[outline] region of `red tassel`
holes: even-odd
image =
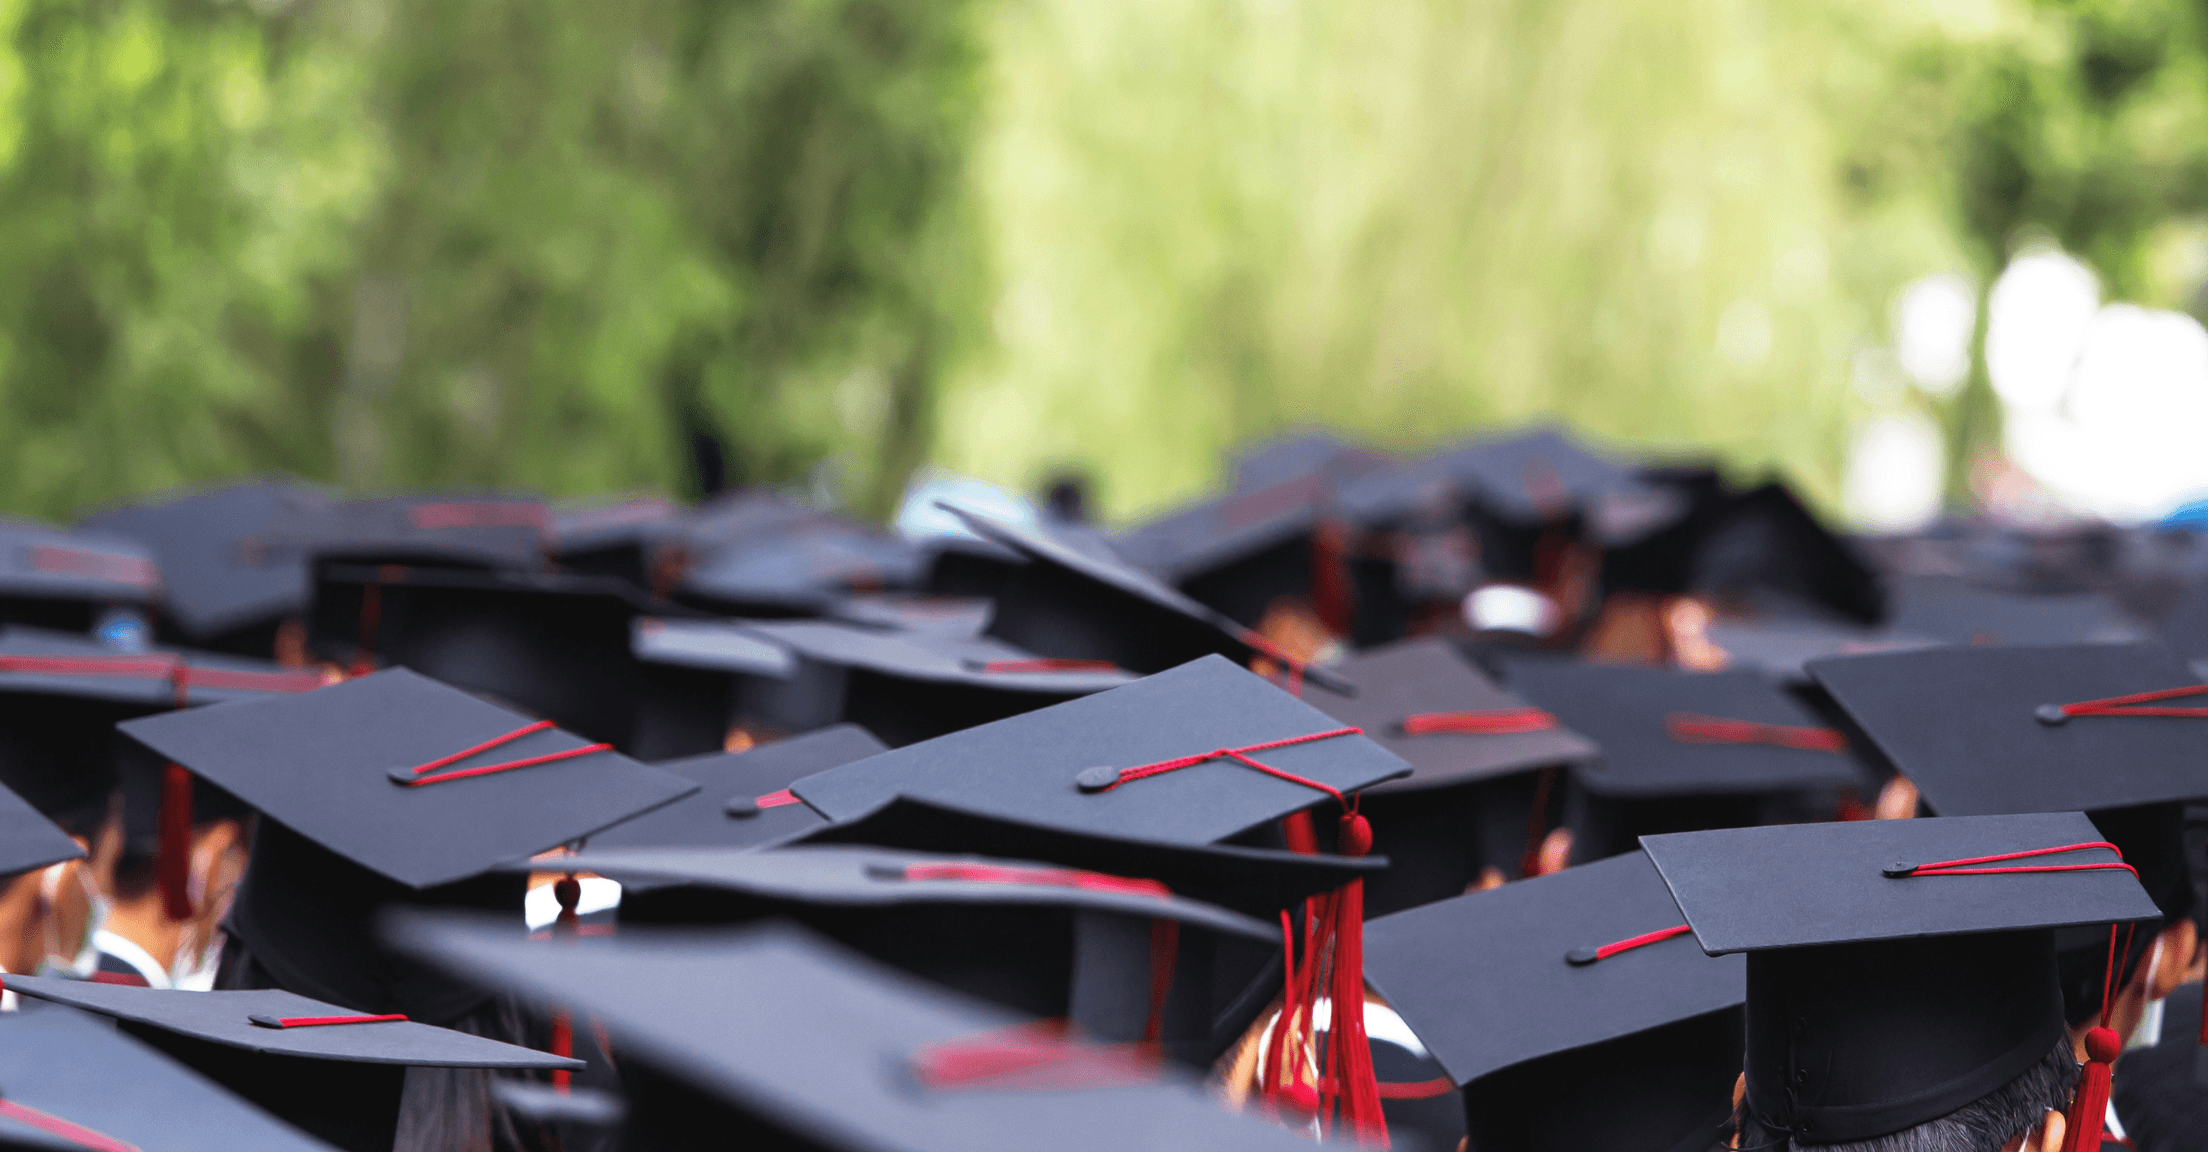
[[[2067,1124],[2062,1152],[2098,1152],[2101,1143],[2112,1078],[2112,1066],[2121,1051],[2121,1039],[2114,1031],[2105,1027],[2095,1027],[2087,1033],[2084,1044],[2088,1057],[2066,1120]]]
[[[188,885],[192,834],[192,786],[190,773],[179,764],[169,763],[164,768],[161,806],[158,815],[156,871],[166,917],[172,921],[189,920],[194,913]]]
[[[577,911],[580,895],[580,882],[570,874],[554,883],[554,895],[560,909],[553,926],[554,939],[571,940],[578,936],[580,924]],[[551,1055],[572,1058],[572,1024],[570,1014],[564,1009],[555,1012],[552,1017],[550,1043]],[[571,1071],[563,1068],[553,1070],[551,1079],[556,1091],[564,1095],[570,1090]]]
[[[1390,1144],[1365,1027],[1362,967],[1362,879],[1345,884],[1333,897],[1333,954],[1330,986],[1331,1018],[1327,1048],[1327,1074],[1322,1080],[1321,1116],[1325,1116],[1338,1098],[1342,1120],[1352,1128],[1359,1146],[1384,1149]],[[1343,856],[1363,856],[1371,850],[1372,834],[1367,819],[1352,811],[1342,818],[1336,850]]]
[[[1322,521],[1314,526],[1312,540],[1311,598],[1314,612],[1329,632],[1336,638],[1349,637],[1354,630],[1355,602],[1346,564],[1346,528],[1338,524]]]

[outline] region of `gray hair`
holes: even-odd
[[[1948,1115],[1896,1133],[1844,1144],[1797,1144],[1788,1134],[1768,1129],[1744,1108],[1737,1119],[1740,1152],[1794,1152],[1798,1149],[1813,1149],[1817,1152],[1997,1152],[2011,1139],[2038,1124],[2044,1112],[2065,1110],[2080,1073],[2070,1038],[2065,1034],[2043,1059],[2003,1087]]]

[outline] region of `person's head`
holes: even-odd
[[[2041,1060],[2002,1087],[1944,1116],[1889,1134],[1837,1144],[1813,1144],[1765,1127],[1748,1107],[1740,1107],[1736,1117],[1738,1136],[1732,1146],[1742,1152],[1791,1152],[1814,1149],[1818,1152],[2057,1152],[2065,1135],[2064,1114],[2080,1072],[2067,1039],[2050,1048]]]

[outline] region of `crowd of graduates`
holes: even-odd
[[[1705,461],[1639,459],[1536,425],[1407,456],[1304,430],[1237,452],[1223,492],[1121,533],[1090,523],[1073,482],[1030,515],[943,501],[933,534],[906,537],[768,490],[564,505],[505,491],[350,497],[280,478],[164,494],[55,525],[0,521],[0,1146],[156,1152],[825,1149],[873,1152],[1290,1148],[1315,1142],[1447,1152],[1788,1150],[1985,1152],[2208,1149],[2202,902],[2208,883],[2208,552],[2189,530],[1951,519],[1909,537],[1839,536],[1782,484],[1738,486]]]

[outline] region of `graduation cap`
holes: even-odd
[[[823,620],[763,620],[748,623],[750,633],[789,648],[801,665],[795,678],[814,690],[801,699],[802,711],[764,719],[785,730],[800,730],[839,720],[859,723],[893,746],[908,744],[1128,683],[1135,676],[1122,669],[1096,661],[1046,659],[989,636],[898,632]]]
[[[682,522],[682,545],[689,559],[675,598],[725,614],[747,616],[813,615],[850,592],[913,587],[920,582],[923,560],[916,546],[889,532],[840,519],[777,493],[746,492],[723,498],[695,511]]]
[[[777,841],[823,824],[821,817],[786,793],[789,785],[799,778],[885,751],[887,747],[858,725],[843,724],[737,753],[714,753],[661,763],[656,766],[697,782],[699,791],[593,835],[589,841],[595,849],[658,847],[753,847]]]
[[[1747,952],[1746,1109],[1764,1128],[1805,1142],[1842,1143],[1884,1136],[1947,1116],[2007,1085],[2070,1043],[2056,966],[2054,928],[2115,925],[2155,919],[2160,913],[2082,813],[2063,813],[1771,826],[1649,836],[1642,841],[1707,953]],[[2070,1122],[2086,1117],[2096,1133],[2103,1104],[2090,1098],[2096,1078],[2105,1101],[2106,1067],[2119,1046],[2113,1034],[2099,1028],[2086,1042],[2093,1061]]]
[[[1839,623],[1805,619],[1720,619],[1711,622],[1706,631],[1709,642],[1724,652],[1733,666],[1755,669],[1792,688],[1813,683],[1804,666],[1810,661],[1828,657],[1894,652],[1937,646],[1943,642],[1928,637]]]
[[[187,492],[149,503],[107,508],[84,517],[84,526],[132,539],[152,551],[163,578],[162,628],[200,647],[257,655],[272,653],[281,622],[304,614],[310,598],[305,558],[296,551],[274,556],[258,542],[279,517],[298,522],[326,513],[330,501],[322,492],[291,479],[265,479]]]
[[[2063,595],[2021,595],[1982,589],[1947,577],[1897,577],[1888,627],[1898,632],[1927,636],[1957,645],[2033,645],[2131,642],[2143,638],[2141,629],[2112,600],[2095,592]]]
[[[221,1086],[102,1021],[66,1009],[42,1008],[0,1014],[0,1147],[58,1152],[120,1152],[125,1149],[159,1149],[165,1152],[327,1152],[329,1146],[282,1122]]]
[[[392,902],[518,909],[523,878],[491,874],[493,866],[555,848],[692,792],[698,785],[407,670],[392,669],[306,694],[140,718],[119,725],[130,739],[224,789],[261,813],[248,869],[231,914],[232,936],[278,987],[374,1013],[397,1011],[434,1024],[451,1020],[480,1004],[480,998],[396,965],[376,948],[366,922],[375,908]]]
[[[74,839],[23,798],[4,787],[0,787],[0,878],[10,877],[59,862],[83,858],[87,853]],[[0,1083],[0,1093],[6,1086]]]
[[[978,636],[988,624],[993,604],[987,597],[901,592],[884,592],[848,596],[831,605],[826,613],[829,618],[870,627],[968,638]]]
[[[1928,809],[1944,817],[2083,810],[2122,852],[2168,921],[2195,917],[2197,895],[2183,837],[2183,803],[2208,798],[2208,692],[2182,660],[2157,644],[2087,644],[2049,647],[1953,648],[1815,661],[1809,670],[1902,774],[1915,783]],[[2100,1008],[2102,958],[2091,936],[2065,942],[2065,988],[2076,1020]],[[2151,699],[2125,703],[2140,692]]]
[[[900,795],[1053,827],[1181,844],[1218,842],[1290,815],[1338,793],[1348,794],[1405,774],[1408,767],[1368,739],[1221,657],[1213,656],[1103,692],[915,744],[801,779],[790,790],[833,822],[858,818]],[[1213,752],[1230,748],[1277,771],[1270,773]],[[1174,769],[1161,766],[1197,756],[1203,759]]]
[[[118,1031],[157,1050],[288,1123],[338,1147],[359,1152],[389,1149],[397,1128],[404,1071],[410,1066],[522,1070],[580,1067],[580,1062],[479,1036],[389,1016],[371,1015],[279,990],[227,991],[171,991],[94,982],[10,975],[6,980],[11,991],[115,1019]]]
[[[0,518],[0,623],[29,625],[72,632],[91,632],[104,612],[119,607],[142,610],[153,606],[161,597],[162,579],[150,550],[134,541],[111,532],[61,529],[28,520]]]
[[[1880,577],[1854,547],[1821,524],[1784,484],[1771,483],[1723,500],[1697,542],[1688,577],[1689,590],[1728,598],[1777,593],[1862,625],[1875,624],[1884,616],[1887,598]]]
[[[821,701],[838,677],[817,665],[803,667],[790,648],[762,637],[738,621],[638,617],[632,625],[631,651],[639,662],[644,686],[632,751],[638,758],[661,760],[722,750],[733,722],[783,733],[808,730],[832,722]]]
[[[493,492],[438,492],[349,500],[325,506],[288,504],[279,506],[262,536],[246,544],[249,552],[274,558],[305,557],[310,563],[391,564],[517,569],[533,569],[542,566],[550,514],[545,504],[535,496]]]
[[[1573,767],[1567,820],[1575,827],[1574,858],[1593,859],[1629,850],[1642,834],[1762,822],[1773,804],[1860,784],[1863,776],[1839,732],[1821,725],[1811,712],[1754,672],[1701,672],[1530,659],[1511,663],[1508,680],[1512,690],[1602,748],[1602,760]]]
[[[403,666],[551,720],[584,735],[631,750],[646,687],[631,649],[634,621],[680,611],[622,578],[547,572],[456,569],[442,566],[329,564],[318,566],[310,643],[330,659],[350,664],[357,675],[382,663]]]
[[[1184,1074],[1096,1046],[1047,1041],[1021,1017],[891,971],[790,925],[769,925],[733,932],[666,935],[635,933],[563,947],[529,947],[484,930],[417,915],[394,927],[400,945],[427,962],[602,1020],[624,1055],[620,1065],[630,1104],[624,1146],[672,1149],[722,1147],[733,1137],[763,1144],[891,1152],[987,1152],[1034,1147],[1039,1134],[1066,1151],[1187,1146],[1221,1150],[1309,1148],[1309,1139],[1222,1110]]]
[[[675,536],[680,509],[668,500],[654,496],[641,496],[586,506],[556,508],[551,511],[548,529],[548,550],[554,562],[569,573],[619,578],[645,590],[655,590],[654,572],[662,543]]]
[[[1345,509],[1365,523],[1391,523],[1453,499],[1470,501],[1497,524],[1525,530],[1577,516],[1590,516],[1601,544],[1628,544],[1676,517],[1684,509],[1670,493],[1642,481],[1631,466],[1590,449],[1558,425],[1537,425],[1515,432],[1476,438],[1434,454],[1394,475],[1383,473],[1367,484],[1348,484],[1340,495]]]
[[[1639,851],[1372,920],[1365,937],[1367,978],[1418,1036],[1463,1094],[1474,1147],[1486,1152],[1555,1147],[1700,1151],[1719,1143],[1740,1061],[1745,962],[1738,957],[1708,957],[1689,937],[1676,902],[1645,855]]]
[[[1462,659],[1448,642],[1431,637],[1369,649],[1326,665],[1327,670],[1356,686],[1355,697],[1309,692],[1306,701],[1342,723],[1362,728],[1368,738],[1412,765],[1411,776],[1374,787],[1361,804],[1393,866],[1367,886],[1367,908],[1374,916],[1461,893],[1485,865],[1508,872],[1524,858],[1536,795],[1558,791],[1535,778],[1542,771],[1595,760],[1600,750],[1552,716],[1496,685],[1488,676]]]
[[[1025,557],[1012,549],[970,536],[956,535],[936,535],[917,542],[921,558],[920,588],[925,594],[937,596],[989,598],[1000,593],[1015,571],[1026,563]]]
[[[1104,661],[1138,673],[1158,672],[1208,654],[1225,655],[1240,663],[1260,655],[1296,669],[1299,665],[1257,634],[1134,567],[1049,537],[942,504],[980,536],[1018,551],[1031,560],[1004,587],[985,635],[1048,658]],[[1316,669],[1300,668],[1301,673],[1319,685],[1343,691],[1338,681]]]

